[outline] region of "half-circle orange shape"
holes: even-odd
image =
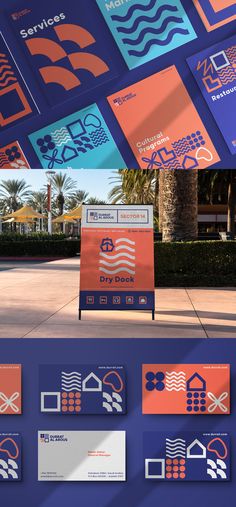
[[[56,66],[46,66],[48,67],[44,67],[39,70],[46,84],[55,83],[62,86],[67,91],[77,87],[81,84],[80,80],[70,71],[62,67]]]
[[[79,69],[84,69],[90,72],[96,77],[101,75],[109,71],[109,68],[105,62],[98,57],[92,54],[88,53],[74,53],[68,56],[68,57],[74,69],[78,70]]]
[[[25,41],[30,52],[33,56],[36,55],[43,55],[49,58],[52,62],[56,62],[63,58],[67,57],[67,55],[63,48],[60,45],[53,41],[49,39],[43,38],[36,38]]]
[[[54,29],[60,41],[71,41],[76,43],[82,48],[84,48],[96,42],[93,36],[85,29],[77,25],[71,24],[63,24],[58,26],[54,27]]]

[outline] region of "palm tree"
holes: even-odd
[[[160,219],[163,241],[168,242],[174,241],[193,240],[197,238],[198,232],[198,170],[160,170],[160,187],[161,191],[160,206]]]
[[[95,197],[89,197],[91,198],[87,199],[86,204],[93,205],[106,205],[106,201],[101,200]]]
[[[67,210],[71,210],[77,207],[84,202],[85,202],[88,197],[89,193],[83,190],[77,190],[67,199],[66,200],[66,206]]]
[[[30,192],[29,190],[32,186],[28,185],[24,179],[20,180],[10,179],[8,180],[3,180],[0,185],[0,196],[2,203],[2,208],[5,213],[11,213],[18,210],[23,203],[23,200],[29,196]]]
[[[60,215],[63,215],[65,202],[66,197],[70,197],[72,195],[73,191],[76,187],[76,182],[66,174],[60,173],[58,173],[52,176],[52,189],[53,191],[56,195],[56,202],[59,212]]]
[[[234,238],[235,234],[235,224],[236,202],[236,170],[224,170],[212,171],[208,171],[203,171],[199,172],[199,195],[200,203],[218,204],[219,203],[228,205],[228,210],[227,231],[231,233]]]
[[[27,201],[27,202],[33,209],[42,214],[46,212],[47,210],[47,196],[45,192],[46,191],[40,190],[42,191],[36,191],[31,193]]]
[[[147,204],[154,203],[154,207],[157,207],[158,191],[158,171],[145,170],[141,171],[124,169],[126,170],[118,170],[115,177],[111,177],[112,183],[116,183],[115,187],[109,192],[109,200],[114,204],[118,203],[129,204]]]

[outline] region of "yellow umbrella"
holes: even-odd
[[[63,215],[67,218],[74,218],[72,219],[78,220],[82,218],[82,205],[80,205],[80,206],[74,209],[70,212],[63,213],[65,214]]]
[[[33,210],[34,209],[30,206],[26,205],[20,209],[15,212],[14,212],[3,217],[3,219],[14,218],[14,219],[18,219],[18,218],[26,220],[35,218],[40,219],[46,218],[45,216]]]
[[[57,223],[60,224],[66,222],[72,223],[76,223],[76,221],[72,218],[67,218],[66,216],[62,215],[58,217],[54,219],[53,218],[53,223]]]
[[[28,223],[32,224],[35,222],[31,219],[22,218],[18,217],[20,218],[14,218],[7,221],[11,221],[13,223]]]

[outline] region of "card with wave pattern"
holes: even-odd
[[[67,365],[41,365],[39,369],[40,401],[40,407],[41,413],[60,415],[121,415],[126,413],[126,384],[125,371],[123,366],[90,365]]]
[[[200,88],[201,92],[207,103],[210,110],[213,115],[218,126],[227,144],[231,154],[236,154],[236,130],[235,121],[236,99],[236,35],[224,41],[218,43],[198,53],[187,59],[188,64]]]
[[[41,164],[42,168],[47,169],[110,169],[119,167],[124,168],[125,164],[107,125],[99,109],[95,103],[86,108],[41,129],[31,134],[29,138]]]
[[[197,36],[183,7],[180,0],[120,0],[116,1],[104,0],[97,0],[98,5],[108,25],[129,68],[130,69],[137,67],[195,39]]]
[[[143,414],[171,414],[206,415],[230,415],[230,365],[224,364],[144,364],[142,368],[142,406]]]
[[[155,432],[157,431],[144,432],[143,440],[144,452],[145,479],[151,481],[184,482],[188,481],[223,482],[231,480],[231,460],[230,437],[229,433],[180,431],[175,430],[175,433]]]

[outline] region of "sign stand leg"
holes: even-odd
[[[152,319],[154,322],[155,318],[155,309],[153,309],[152,312]]]
[[[83,320],[82,319],[82,312],[80,308],[79,310],[79,321]]]

